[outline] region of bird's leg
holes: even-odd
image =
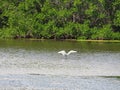
[[[67,59],[67,55],[65,55],[65,59]]]

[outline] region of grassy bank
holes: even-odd
[[[77,41],[90,42],[120,42],[120,40],[77,40]]]

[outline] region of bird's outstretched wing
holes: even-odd
[[[72,53],[76,53],[78,51],[71,50],[66,54],[68,55]]]
[[[63,55],[64,57],[66,54],[67,53],[63,50],[61,51],[58,52],[58,53]]]

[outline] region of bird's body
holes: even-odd
[[[65,50],[61,50],[63,51],[59,51],[58,53],[64,55],[62,56],[67,56],[71,54],[72,53],[76,53],[78,51],[70,50],[67,54]]]

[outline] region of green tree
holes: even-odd
[[[3,38],[38,38],[57,39],[120,39],[120,0],[1,0],[0,3],[0,37]]]

